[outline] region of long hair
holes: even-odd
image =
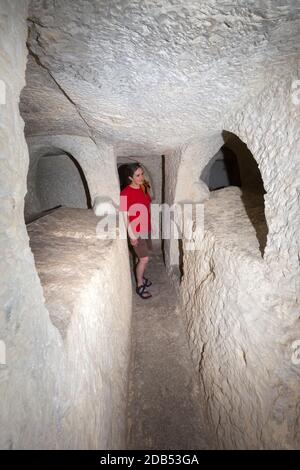
[[[130,177],[133,178],[133,176],[136,170],[143,167],[141,165],[139,162],[134,162],[136,163],[131,163],[126,166],[126,181],[127,185],[131,184],[131,180],[129,179]]]
[[[128,178],[130,177],[132,178],[136,170],[140,168],[143,169],[142,165],[138,162],[134,162],[136,163],[131,163],[126,166],[126,179],[127,185],[131,184],[131,180]],[[150,185],[148,181],[144,180],[143,184],[141,185],[141,189],[143,190],[145,194],[149,194],[150,192]]]

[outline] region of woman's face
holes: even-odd
[[[132,182],[137,185],[141,185],[144,181],[144,172],[142,168],[138,168],[134,173],[132,178]]]

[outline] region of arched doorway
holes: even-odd
[[[37,190],[41,205],[43,210],[47,210],[60,204],[67,207],[84,208],[91,208],[91,199],[86,179],[83,170],[75,158],[70,154],[65,152],[58,155],[45,155],[39,158],[36,178]]]
[[[91,197],[87,181],[85,175],[81,166],[75,158],[70,153],[61,149],[51,148],[35,157],[32,167],[29,171],[28,176],[28,181],[29,193],[25,203],[25,221],[29,222],[58,207],[62,206],[67,207],[89,209],[91,208]]]
[[[259,245],[260,252],[263,256],[267,241],[268,228],[265,216],[264,198],[265,190],[260,170],[256,161],[252,153],[245,143],[236,135],[227,131],[223,131],[224,144],[221,148],[210,160],[203,170],[200,179],[206,183],[210,191],[212,192],[235,186],[240,188],[241,192],[241,199],[250,221],[255,230]]]
[[[206,166],[203,171],[201,175],[201,180],[205,181],[210,190],[211,191],[219,189],[230,186],[241,186],[241,181],[238,160],[236,155],[233,150],[232,151],[225,143],[210,161]]]

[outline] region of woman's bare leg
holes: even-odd
[[[136,270],[137,284],[138,287],[142,285],[143,285],[143,279],[144,273],[149,259],[148,255],[147,257],[140,258],[136,266]]]

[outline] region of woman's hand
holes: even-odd
[[[130,242],[132,246],[136,246],[138,244],[138,240],[136,239],[131,239],[130,237]]]

